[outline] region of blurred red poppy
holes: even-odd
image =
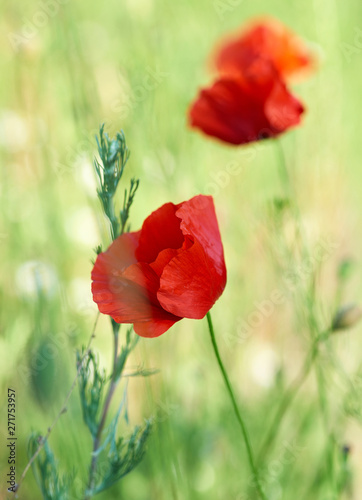
[[[223,75],[228,75],[236,73],[242,73],[258,59],[262,59],[271,63],[284,79],[310,69],[314,66],[315,62],[313,55],[304,42],[295,35],[282,24],[278,21],[270,18],[266,18],[256,21],[239,34],[224,41],[216,51],[214,58],[214,63],[218,71]]]
[[[192,126],[200,129],[206,134],[232,144],[237,145],[277,136],[291,127],[297,125],[304,110],[303,106],[287,89],[279,75],[269,63],[259,59],[241,75],[225,76],[216,81],[211,87],[202,90],[190,110],[190,122]]]
[[[183,318],[199,319],[203,318],[223,292],[226,282],[226,271],[222,244],[212,197],[200,195],[177,205],[167,203],[151,214],[144,222],[141,231],[122,234],[111,244],[107,251],[98,255],[92,273],[92,288],[93,298],[101,312],[110,315],[117,323],[133,323],[135,332],[143,337],[156,337],[164,333],[176,322]]]

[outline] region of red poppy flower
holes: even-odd
[[[221,74],[226,75],[243,72],[258,59],[262,59],[271,63],[281,76],[285,78],[292,76],[304,70],[311,69],[314,65],[314,58],[304,43],[281,23],[273,19],[261,19],[252,24],[247,30],[243,30],[240,34],[233,37],[221,44],[215,55],[214,60],[216,67]]]
[[[200,129],[206,134],[235,145],[239,145],[266,138],[277,136],[291,127],[297,125],[304,110],[302,105],[287,89],[284,83],[272,66],[267,62],[258,59],[243,75],[223,77],[218,80],[209,88],[201,90],[200,95],[190,108],[190,121],[192,126]]]
[[[144,222],[141,231],[122,234],[111,244],[107,251],[98,255],[92,273],[92,288],[93,298],[101,312],[110,315],[117,323],[133,323],[135,332],[143,337],[157,337],[166,331],[176,322],[183,318],[199,319],[203,318],[223,292],[226,282],[226,271],[222,245],[212,197],[200,195],[177,205],[167,203],[151,214]]]

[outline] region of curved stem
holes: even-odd
[[[291,384],[285,393],[281,403],[269,429],[267,436],[258,455],[257,464],[258,464],[263,460],[265,455],[267,454],[274,439],[278,433],[284,417],[289,407],[303,384],[307,378],[310,372],[318,353],[318,345],[322,337],[318,337],[314,342],[300,371],[296,378]]]
[[[267,500],[261,485],[257,467],[256,468],[254,457],[250,440],[245,423],[238,408],[236,401],[229,379],[222,361],[220,355],[216,341],[213,325],[210,313],[209,311],[207,314],[207,319],[209,331],[213,347],[217,360],[220,369],[229,395],[232,403],[233,408],[241,430],[246,447],[250,467],[254,476],[255,484],[260,496],[263,500]]]
[[[320,409],[327,442],[326,446],[327,476],[331,490],[332,499],[337,500],[338,495],[338,491],[335,478],[334,455],[334,448],[336,441],[333,431],[329,429],[329,415],[327,397],[326,390],[321,367],[317,365],[315,368],[315,373],[317,381],[319,401]]]
[[[283,186],[288,193],[289,191],[291,195],[294,194],[293,185],[291,181],[290,176],[288,169],[285,155],[280,139],[277,139],[275,142],[277,156],[277,160],[282,188]]]
[[[293,181],[289,172],[287,161],[281,140],[277,139],[275,142],[276,148],[279,173],[281,183],[291,204],[290,206],[296,223],[296,234],[298,243],[301,245],[301,249],[305,259],[309,258],[307,245],[305,244],[306,240],[306,237],[302,222],[302,218],[299,206],[297,200],[297,193]]]

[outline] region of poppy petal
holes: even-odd
[[[150,266],[154,271],[157,275],[159,277],[161,276],[164,268],[170,261],[173,258],[178,254],[179,250],[171,249],[165,249],[159,253],[156,260],[150,264]]]
[[[166,248],[176,249],[182,246],[184,238],[180,229],[180,220],[175,216],[178,206],[171,203],[167,203],[155,211],[148,217],[144,221],[142,228],[140,232],[139,245],[136,252],[137,260],[150,263],[155,261],[159,253]]]
[[[196,196],[187,202],[183,203],[177,211],[177,216],[182,218],[181,227],[183,233],[194,240],[193,245],[178,251],[177,255],[165,266],[160,279],[160,288],[157,294],[158,300],[164,309],[175,315],[196,319],[202,319],[222,293],[226,283],[226,271],[222,245],[212,198],[207,196]]]
[[[137,262],[136,255],[136,250],[139,244],[140,231],[136,232],[133,232],[122,234],[115,240],[112,243],[109,247],[106,252],[99,254],[104,256],[107,253],[107,262],[106,267],[110,269],[121,271],[130,265]],[[103,273],[103,267],[97,267],[101,266],[102,257],[98,264],[98,266],[93,268],[91,276],[92,280],[96,280],[99,272]]]
[[[177,217],[181,218],[181,229],[183,234],[197,240],[207,255],[213,262],[213,266],[216,267],[220,275],[224,277],[226,283],[226,270],[225,266],[223,248],[212,196],[199,195],[181,204],[176,213]]]
[[[269,98],[265,104],[265,114],[273,130],[275,130],[276,134],[281,133],[290,127],[296,125],[300,122],[300,117],[304,110],[303,105],[291,94],[287,95],[286,87],[281,82],[277,82],[274,86]]]
[[[182,318],[169,319],[161,317],[163,318],[154,318],[151,320],[146,322],[142,322],[134,323],[134,329],[135,333],[142,337],[150,338],[154,338],[159,336],[166,332],[173,325]]]
[[[195,319],[202,319],[210,309],[221,294],[225,286],[223,278],[215,270],[210,264],[208,257],[199,243],[195,242],[193,246],[187,250],[181,252],[174,258],[169,263],[165,268],[160,279],[160,288],[157,294],[158,299],[162,307],[166,310],[175,315]]]
[[[136,263],[120,271],[114,267],[114,257],[108,251],[99,255],[96,261],[92,275],[93,282],[92,287],[93,297],[98,306],[100,312],[110,315],[117,323],[128,323],[163,320],[174,321],[179,320],[161,308],[156,295],[159,287],[159,278],[149,265],[144,263]]]
[[[201,129],[204,133],[234,145],[238,145],[270,137],[275,137],[289,128],[299,123],[303,108],[302,104],[293,96],[289,93],[285,85],[270,68],[268,77],[265,71],[257,76],[257,71],[250,72],[245,78],[221,78],[209,88],[202,90],[198,98],[191,107],[190,114],[191,126]],[[275,113],[279,106],[283,117],[283,121],[274,119]]]
[[[214,63],[217,69],[221,74],[228,75],[242,72],[257,59],[261,58],[272,63],[277,71],[284,77],[289,77],[310,69],[315,65],[314,57],[309,50],[306,44],[280,22],[274,19],[268,18],[258,20],[250,25],[249,28],[223,42],[217,50],[214,59]]]
[[[107,251],[98,255],[92,273],[92,286],[93,298],[101,312],[110,315],[117,323],[133,323],[135,331],[138,335],[146,337],[156,337],[162,334],[183,317],[200,318],[204,316],[221,294],[225,286],[226,274],[222,245],[212,198],[200,195],[186,202],[176,205],[169,203],[157,210],[146,219],[141,231],[122,235],[113,242]]]

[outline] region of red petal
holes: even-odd
[[[217,70],[225,75],[233,74],[234,72],[241,73],[257,59],[262,58],[272,63],[279,73],[284,77],[288,77],[304,70],[310,69],[315,65],[314,58],[304,43],[294,34],[278,21],[271,19],[263,19],[254,23],[246,30],[224,42],[218,50],[215,59],[215,63]]]
[[[226,283],[226,274],[223,250],[213,199],[211,196],[199,195],[187,201],[182,203],[176,213],[177,217],[181,218],[181,228],[182,232],[185,236],[189,236],[194,240],[198,241],[206,254],[216,268],[220,275],[224,275]]]
[[[119,236],[110,246],[105,253],[99,254],[104,256],[107,255],[107,269],[109,269],[121,271],[130,265],[137,262],[136,256],[135,255],[137,247],[139,243],[140,231],[123,234]],[[98,274],[104,274],[104,266],[102,263],[102,257],[99,261],[99,255],[97,258],[98,265],[93,268],[91,276],[92,280],[97,280]]]
[[[212,199],[211,197],[200,195],[186,202],[182,203],[176,214],[182,218],[181,227],[183,234],[194,240],[193,246],[187,245],[182,249],[178,251],[176,256],[166,265],[160,279],[160,288],[157,294],[158,299],[163,308],[175,315],[185,317],[197,319],[203,318],[219,297],[224,289],[226,282],[226,271],[221,240]]]
[[[171,203],[167,203],[152,213],[144,222],[140,233],[139,246],[136,252],[138,261],[151,263],[156,260],[159,253],[165,249],[176,249],[182,246],[184,238],[180,229],[180,221],[175,214],[178,207]]]
[[[171,249],[166,249],[162,251],[161,251],[154,262],[150,264],[150,266],[154,271],[157,275],[159,277],[161,276],[165,266],[169,263],[171,259],[175,257],[178,253],[179,250]]]
[[[277,135],[291,127],[299,123],[303,108],[299,101],[289,93],[284,84],[270,66],[264,62],[258,61],[248,72],[244,78],[220,78],[210,89],[202,90],[199,97],[192,106],[190,111],[191,125],[202,130],[206,134],[232,144],[238,145]],[[283,121],[274,119],[277,111],[283,115]]]
[[[138,233],[130,233],[121,236],[114,241],[106,252],[98,256],[92,272],[92,286],[93,298],[101,312],[110,315],[117,323],[144,323],[149,325],[150,336],[154,335],[155,327],[158,332],[167,324],[171,325],[180,319],[161,308],[156,295],[159,287],[159,277],[147,263],[134,263],[124,268],[125,262],[135,261],[134,253],[135,249],[134,243],[138,241]],[[146,325],[143,329],[145,335],[147,330]],[[133,243],[133,256],[131,249]]]
[[[271,127],[278,133],[281,133],[291,126],[296,125],[300,122],[300,117],[304,110],[303,105],[295,97],[288,93],[285,86],[281,82],[277,82],[274,86],[269,98],[266,102],[265,107],[265,114],[270,123]]]
[[[92,274],[92,287],[93,297],[101,312],[110,315],[117,323],[134,323],[134,328],[137,334],[146,337],[156,337],[163,333],[184,316],[195,318],[203,317],[223,291],[226,279],[223,251],[212,198],[204,196],[198,196],[180,205],[166,204],[146,219],[141,232],[122,235],[114,241],[107,251],[98,255]],[[141,258],[152,260],[150,263],[137,261]],[[163,303],[159,301],[159,293]]]
[[[193,246],[189,249],[179,253],[165,268],[160,280],[160,288],[157,295],[160,303],[164,309],[175,315],[195,319],[202,319],[210,309],[221,294],[225,286],[225,279],[212,266],[203,249],[199,243],[195,242]]]
[[[134,323],[134,331],[140,336],[148,338],[152,338],[157,337],[161,335],[167,331],[171,326],[182,318],[173,317],[177,319],[154,318],[148,322],[138,323]]]

